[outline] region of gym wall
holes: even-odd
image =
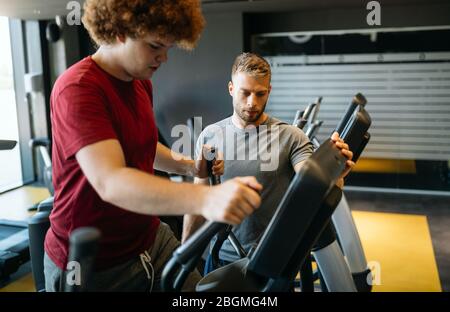
[[[205,14],[207,24],[198,45],[195,50],[188,52],[173,48],[169,53],[169,61],[161,67],[152,80],[154,87],[155,110],[158,126],[163,135],[168,142],[174,142],[169,133],[173,126],[179,124],[186,124],[187,119],[194,116],[202,116],[203,127],[232,114],[232,106],[227,85],[230,78],[231,66],[235,58],[243,49],[243,17],[241,12],[230,12],[228,13],[219,13]]]
[[[367,10],[363,1],[359,7],[304,10],[299,11],[295,4],[284,5],[280,2],[279,12],[263,12],[269,7],[270,1],[255,4],[259,12],[249,12],[236,5],[229,5],[226,12],[218,13],[212,10],[205,10],[207,25],[197,48],[192,53],[174,49],[169,54],[170,61],[160,68],[153,81],[155,92],[155,108],[158,124],[162,133],[171,143],[170,130],[174,125],[185,123],[188,117],[203,116],[203,127],[232,114],[232,105],[227,90],[231,65],[237,53],[250,50],[251,35],[259,33],[316,30],[351,29],[368,28],[366,21]],[[414,4],[406,6],[389,6],[380,0],[382,10],[381,27],[404,27],[446,25],[450,25],[450,4],[439,1],[431,1],[426,4]]]

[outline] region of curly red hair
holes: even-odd
[[[83,24],[97,45],[110,44],[114,43],[117,36],[125,36],[133,38],[141,38],[151,32],[163,37],[168,36],[172,37],[180,47],[187,49],[192,49],[196,44],[205,25],[205,21],[201,11],[200,0],[86,0],[84,6]]]

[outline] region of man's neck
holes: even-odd
[[[263,113],[257,121],[253,122],[247,122],[243,120],[234,112],[231,119],[233,124],[238,128],[243,129],[251,125],[257,127],[263,123],[267,120],[269,116],[265,113]]]
[[[112,76],[120,80],[127,81],[132,81],[133,79],[123,68],[118,60],[117,56],[114,50],[115,48],[102,46],[92,55],[92,60],[101,68],[106,72]]]

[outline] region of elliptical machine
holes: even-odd
[[[308,257],[314,245],[330,222],[333,213],[341,198],[342,192],[335,184],[345,165],[346,159],[330,140],[326,140],[319,148],[306,162],[292,180],[290,185],[279,205],[256,250],[242,259],[211,272],[202,279],[197,286],[197,291],[287,291],[291,289],[292,282],[300,268]],[[202,227],[184,244],[175,251],[163,271],[162,280],[162,289],[166,291],[179,291],[183,285],[189,273],[194,269],[204,250],[208,245],[213,236],[227,228],[227,224],[209,222]],[[349,120],[345,120],[346,127],[342,133],[342,137],[354,152],[354,161],[358,158],[367,143],[369,137],[367,131],[371,123],[369,114],[363,109],[354,112]],[[340,291],[356,291],[350,272]],[[348,271],[348,267],[342,257],[341,266]],[[298,208],[300,202],[302,207]]]
[[[373,286],[369,281],[371,277],[371,271],[368,265],[357,229],[344,193],[332,217],[332,228],[329,229],[327,239],[320,240],[313,253],[316,259],[318,258],[323,262],[322,267],[329,267],[334,259],[328,259],[322,248],[329,245],[336,239],[346,259],[356,287],[359,292],[370,292]],[[302,130],[308,123],[308,128],[306,134],[316,149],[321,145],[316,136],[318,130],[323,122],[316,119],[322,99],[320,96],[316,102],[309,105],[303,112],[297,111],[293,124]],[[341,135],[345,129],[345,120],[349,120],[354,112],[361,108],[365,108],[367,101],[363,95],[358,92],[352,100],[345,113],[344,117],[335,130]],[[327,291],[326,281],[327,277],[322,274],[322,290]]]
[[[372,286],[369,280],[371,271],[368,266],[358,233],[344,194],[332,218],[332,221],[314,247],[312,253],[320,269],[312,274],[311,261],[306,261],[301,269],[301,291],[306,292],[314,291],[313,281],[320,278],[322,291],[343,291],[347,289],[352,289],[349,275],[353,281],[358,292],[369,292]],[[298,111],[292,124],[302,130],[308,125],[306,133],[317,150],[321,144],[315,136],[323,122],[316,119],[322,102],[321,96],[315,102],[308,105],[304,111]],[[211,255],[214,269],[219,267],[219,250],[227,238],[240,258],[244,258],[246,253],[232,231],[232,226],[228,226],[219,233],[211,251]],[[342,120],[335,130],[342,135],[345,126],[353,114],[360,106],[364,108],[367,101],[362,94],[357,94],[352,100]],[[347,261],[348,268],[344,265]]]

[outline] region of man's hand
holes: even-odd
[[[211,154],[211,146],[207,145],[202,145],[202,152],[199,156],[194,165],[194,176],[200,178],[208,178],[207,161],[213,157]],[[224,166],[223,155],[221,152],[217,152],[215,158],[213,162],[213,168],[212,166],[213,175],[223,175],[224,171]]]
[[[349,146],[340,138],[338,133],[334,132],[331,138],[331,139],[335,144],[341,151],[341,152],[347,159],[345,168],[338,180],[337,179],[336,185],[342,189],[344,185],[344,179],[349,173],[351,171],[355,164],[351,159],[353,158],[353,152],[349,150]]]
[[[202,216],[209,220],[236,225],[241,223],[245,217],[249,215],[261,205],[261,198],[259,194],[262,189],[262,185],[258,183],[254,177],[237,177],[217,186],[211,187],[211,190],[206,194],[204,202],[202,204]]]

